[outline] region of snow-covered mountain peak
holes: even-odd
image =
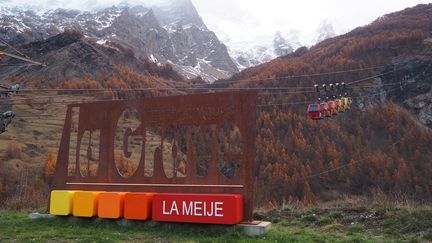
[[[111,42],[119,44],[125,48],[132,50],[137,57],[144,57],[159,64],[171,63],[178,72],[189,78],[200,76],[210,82],[220,78],[226,78],[239,71],[230,57],[224,44],[220,42],[214,33],[207,28],[190,0],[182,0],[180,1],[173,1],[168,5],[166,0],[160,5],[134,5],[127,3],[120,5],[86,11],[65,8],[50,9],[41,13],[32,9],[0,7],[0,36],[10,42],[17,44],[22,44],[37,40],[43,40],[60,33],[66,29],[75,29],[81,32],[85,37],[93,40],[99,44],[106,45]]]
[[[273,40],[273,47],[275,56],[282,56],[287,55],[293,52],[293,51],[301,46],[301,44],[298,39],[298,32],[291,30],[288,35],[284,36],[283,36],[281,32],[279,31],[276,32]]]
[[[286,33],[278,30],[273,36],[260,36],[252,41],[243,41],[227,38],[226,41],[229,47],[230,54],[240,70],[266,62],[278,57],[292,53],[293,51],[302,46],[299,40],[298,32],[294,30],[291,30]]]
[[[326,19],[327,20],[322,21],[316,30],[316,35],[313,41],[316,44],[321,42],[326,39],[334,37],[337,35],[334,27],[332,22],[330,20]]]

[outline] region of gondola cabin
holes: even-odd
[[[329,103],[327,102],[322,102],[321,104],[324,116],[326,117],[330,117],[332,116]]]
[[[333,117],[333,115],[337,115],[338,111],[337,109],[338,109],[336,102],[337,101],[329,101],[328,103],[329,105],[330,113]]]
[[[343,98],[339,99],[338,98],[335,102],[337,103],[337,108],[339,109],[337,109],[339,113],[344,113],[345,109],[345,103]]]
[[[309,118],[313,120],[319,120],[324,118],[323,112],[321,104],[310,104],[308,107],[307,113],[308,117]]]
[[[344,110],[350,110],[350,105],[352,101],[351,98],[348,97],[345,97],[341,99],[344,101]]]

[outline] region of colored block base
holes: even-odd
[[[92,217],[97,215],[98,209],[98,200],[100,192],[80,191],[75,193],[73,200],[73,215],[79,217]]]
[[[102,218],[106,218],[117,219],[123,217],[124,203],[124,199],[125,193],[117,192],[103,192],[99,194],[98,205],[98,217]]]
[[[212,224],[237,224],[243,219],[243,200],[242,195],[232,194],[193,194],[159,193],[154,195],[152,209],[152,217],[154,221],[179,222],[201,223]]]
[[[124,216],[126,219],[139,220],[145,220],[151,218],[152,208],[152,201],[154,193],[140,193],[136,192],[138,193],[126,193],[125,196],[124,212]]]
[[[75,192],[76,191],[57,190],[53,190],[52,192],[51,190],[50,201],[50,214],[54,215],[65,216],[72,214],[73,203],[73,199]]]

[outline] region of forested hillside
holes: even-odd
[[[370,195],[380,190],[393,197],[409,196],[421,200],[430,200],[432,196],[432,181],[430,177],[432,170],[432,133],[427,122],[420,123],[413,115],[421,113],[428,117],[432,116],[430,111],[432,82],[430,34],[432,30],[432,5],[421,5],[382,17],[367,26],[360,27],[344,35],[330,39],[310,48],[300,48],[294,53],[259,66],[247,69],[230,79],[219,81],[218,86],[243,87],[267,87],[271,89],[261,92],[259,106],[256,144],[258,148],[256,162],[259,169],[256,176],[258,205],[270,201],[277,205],[287,202],[299,200],[305,203],[337,199],[344,195]],[[317,96],[313,91],[313,84],[326,84],[347,82],[348,93],[354,100],[351,111],[323,121],[311,121],[306,118],[307,103],[316,101]],[[416,100],[416,105],[410,105],[409,100]]]

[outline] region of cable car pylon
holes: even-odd
[[[31,63],[35,65],[38,65],[46,67],[46,64],[35,61],[25,57],[23,57],[13,54],[4,51],[0,51],[0,62],[3,57],[4,56],[8,56],[12,58],[20,60]]]
[[[34,65],[38,65],[41,66],[46,67],[46,64],[39,62],[33,60],[27,57],[21,57],[25,55],[24,54],[20,52],[12,46],[10,45],[6,42],[2,40],[1,41],[13,49],[22,56],[17,55],[3,51],[0,51],[0,61],[2,61],[5,55],[6,56],[15,59],[30,63]],[[9,110],[0,114],[0,134],[5,132],[8,126],[12,121],[12,120],[15,116],[14,112]],[[16,94],[18,93],[20,89],[20,84],[16,84],[8,87],[2,86],[0,84],[0,88],[4,89],[0,91],[0,97],[4,95],[5,97],[9,97],[12,94]]]

